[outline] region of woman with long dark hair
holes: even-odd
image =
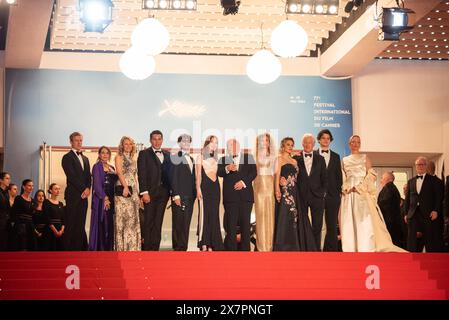
[[[113,166],[109,162],[111,158],[111,151],[107,146],[102,146],[98,151],[98,159],[92,170],[93,181],[92,194],[91,215],[91,219],[89,241],[89,250],[98,251],[109,251],[113,249],[114,239],[113,241],[114,229],[113,219],[114,209],[114,186],[117,180],[117,175]]]
[[[26,179],[22,181],[21,190],[21,195],[16,196],[12,210],[12,221],[15,223],[14,230],[16,237],[17,245],[16,249],[19,251],[34,251],[36,248],[35,235],[33,217],[34,207],[31,195],[34,185],[32,179]]]
[[[220,186],[217,175],[218,163],[217,161],[218,157],[217,151],[218,145],[218,140],[216,136],[211,135],[206,138],[202,151],[196,162],[196,182],[197,196],[199,203],[198,241],[198,246],[201,251],[224,250],[223,240],[222,239],[219,215],[220,193]]]
[[[44,201],[43,206],[44,213],[48,219],[49,230],[48,243],[48,251],[59,251],[64,250],[63,241],[63,237],[65,229],[64,220],[65,208],[62,202],[58,201],[58,197],[60,193],[60,186],[53,182],[49,187],[48,193],[50,194],[49,198]]]
[[[44,190],[39,190],[35,192],[34,200],[33,222],[34,226],[34,233],[36,245],[36,251],[48,251],[48,220],[43,210],[43,204],[46,198]]]

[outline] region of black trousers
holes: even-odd
[[[226,234],[225,238],[224,243],[225,250],[230,251],[250,251],[250,227],[251,229],[250,221],[253,204],[252,202],[234,202],[230,203],[224,203],[225,212],[224,213],[224,227]],[[240,246],[237,245],[237,226],[241,227],[240,228]]]
[[[442,230],[441,226],[443,219],[441,214],[439,214],[437,219],[433,221],[430,218],[430,214],[423,214],[418,206],[412,218],[408,219],[408,227],[407,246],[407,250],[411,252],[421,252],[422,248],[419,244],[419,240],[416,236],[417,232],[419,231],[423,233],[423,238],[422,238],[426,252],[442,252],[443,246],[443,239]]]
[[[176,204],[172,199],[171,207],[172,205],[172,245],[174,251],[187,251],[188,246],[188,242],[190,230],[190,225],[192,217],[194,203],[194,199],[188,198],[181,196],[181,206],[176,205]]]
[[[151,199],[150,203],[144,205],[143,222],[143,226],[141,229],[142,236],[144,240],[142,249],[146,251],[158,251],[160,248],[161,237],[161,233],[164,215],[169,197],[168,191],[165,188],[160,191],[158,195]]]
[[[319,198],[311,196],[307,199],[301,199],[300,202],[301,211],[300,214],[308,215],[308,207],[311,210],[312,226],[313,233],[318,251],[321,251],[321,236],[323,221],[324,210],[325,206],[325,202],[323,198]]]
[[[81,199],[81,195],[79,198],[66,198],[65,224],[64,239],[65,243],[64,244],[65,249],[69,251],[86,251],[88,248],[87,236],[86,234],[85,227],[88,203],[88,199]]]
[[[337,233],[338,215],[339,211],[341,202],[341,197],[325,197],[325,212],[326,232],[324,244],[323,251],[333,252],[338,251],[338,231]]]

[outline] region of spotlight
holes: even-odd
[[[79,0],[80,21],[84,24],[84,32],[97,32],[102,33],[112,21],[112,11],[113,5],[111,0]]]
[[[330,15],[334,15],[338,14],[339,0],[286,0],[285,13],[300,14],[309,14]]]
[[[406,8],[394,7],[392,8],[383,8],[381,28],[379,35],[378,40],[399,41],[401,32],[406,32],[412,29],[414,27],[407,24],[409,23],[408,16],[409,13],[415,13],[411,10]]]
[[[354,1],[349,1],[346,5],[344,9],[344,10],[346,13],[350,13],[354,7]]]
[[[354,3],[355,8],[356,7],[360,7],[362,5],[363,1],[364,0],[355,0],[353,1]]]
[[[18,0],[6,0],[6,3],[10,5],[17,5],[18,4]]]
[[[143,0],[142,3],[142,7],[143,9],[152,10],[196,10],[197,4],[197,0]]]
[[[166,9],[168,7],[168,3],[167,0],[160,0],[159,3],[159,7],[162,9]]]
[[[239,7],[241,3],[241,1],[231,0],[219,0],[221,1],[221,5],[223,8],[223,15],[227,15],[231,14],[234,15],[238,13]]]

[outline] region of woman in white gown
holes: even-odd
[[[374,169],[372,169],[370,159],[364,154],[359,153],[361,142],[359,136],[354,135],[349,139],[349,144],[351,151],[351,155],[343,158],[342,166],[344,173],[344,177],[342,189],[343,193],[340,215],[340,229],[342,241],[342,248],[344,252],[407,252],[404,250],[394,245],[385,224],[382,213],[377,205],[376,196],[377,191],[375,185],[377,175]]]

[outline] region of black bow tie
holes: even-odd
[[[423,176],[422,175],[418,175],[417,178],[418,179],[423,179]]]
[[[82,151],[76,151],[76,153],[79,157],[79,155],[83,155]]]
[[[237,155],[233,155],[232,158],[237,158],[239,156]]]
[[[321,150],[321,153],[329,153],[329,150]]]
[[[305,157],[312,157],[312,153],[305,153]]]
[[[162,151],[161,150],[157,150],[156,149],[155,154],[160,153],[162,154]]]

